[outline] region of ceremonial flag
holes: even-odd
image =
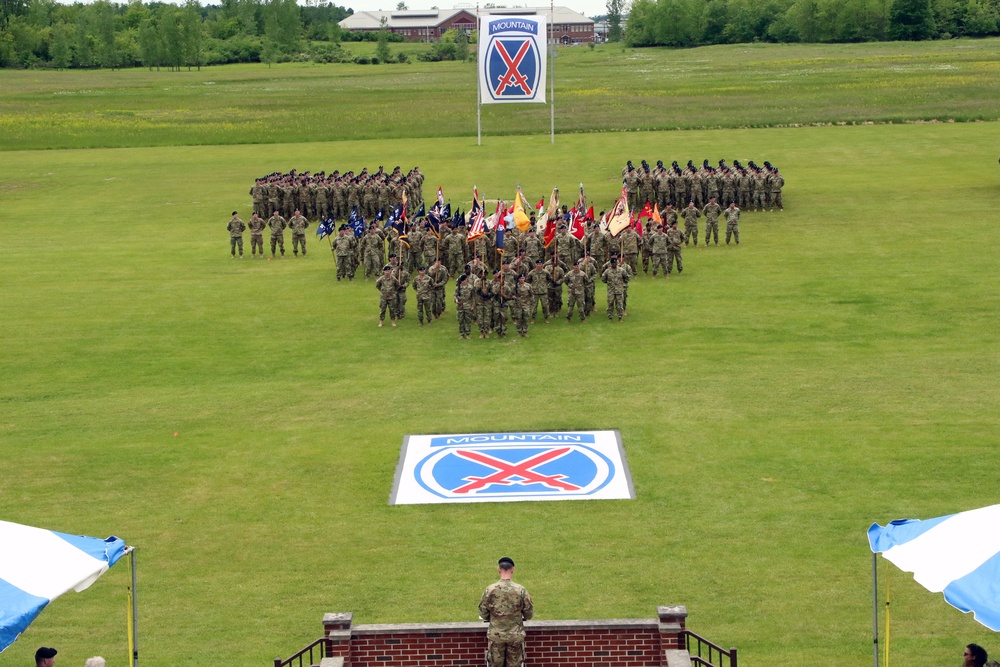
[[[642,220],[644,218],[653,218],[653,210],[651,206],[649,201],[647,201],[641,211],[638,217],[638,220]]]
[[[644,229],[640,218],[636,218],[633,223],[633,227],[640,238],[644,236]]]
[[[452,227],[456,228],[465,223],[465,216],[461,210],[457,209],[454,217],[452,220]]]
[[[435,212],[436,204],[431,210],[430,214],[426,218],[432,233],[438,238],[440,238],[440,231],[439,227],[441,219],[436,211]]]
[[[529,216],[526,214],[524,209],[527,203],[521,189],[520,185],[518,185],[513,207],[513,221],[518,230],[525,232],[529,230],[531,225]]]
[[[594,209],[591,205],[587,210],[584,217],[584,221],[591,221],[591,222],[595,221],[594,214]]]
[[[658,207],[658,202],[654,207],[652,218],[655,224],[662,224],[662,218],[659,212]]]
[[[409,249],[410,245],[406,228],[406,221],[403,216],[405,211],[405,206],[400,203],[390,215],[387,225],[397,231],[399,242],[406,245]]]
[[[408,206],[408,199],[405,189],[402,193],[401,202],[401,208],[400,213],[398,217],[405,223],[408,219],[408,215],[409,211]]]
[[[496,227],[495,244],[496,250],[498,254],[503,255],[504,253],[504,245],[505,227],[502,223]]]
[[[422,201],[420,207],[418,210],[415,216],[417,219],[422,218],[426,216],[425,210],[425,206],[423,202]]]
[[[350,223],[350,225],[356,238],[363,236],[366,228],[366,223],[364,219],[360,217],[355,217]]]
[[[607,227],[612,237],[616,237],[631,224],[631,216],[627,202],[627,196],[625,188],[623,187],[621,196],[616,202],[614,207],[607,217]]]
[[[543,236],[543,243],[545,248],[548,248],[555,238],[556,232],[556,220],[553,218],[549,218],[546,213],[546,224]]]
[[[571,212],[568,227],[568,233],[581,242],[585,236],[585,230],[583,214],[575,209]]]
[[[103,539],[67,534],[0,520],[0,652],[10,646],[51,601],[70,590],[83,591],[91,585],[126,553],[126,542],[116,537]]]
[[[380,208],[376,214],[374,218],[375,222],[380,222],[384,220],[385,216],[384,210]],[[331,226],[331,230],[332,232],[332,228]]]
[[[547,220],[547,214],[544,207],[544,196],[536,207],[536,216],[535,231],[539,234],[544,234]]]
[[[467,237],[467,242],[472,242],[485,235],[485,221],[483,211],[477,199],[474,199],[472,209],[469,214],[469,229]]]
[[[319,238],[321,240],[327,236],[331,235],[331,228],[332,222],[327,219],[323,219],[319,224],[316,230],[316,234]]]
[[[552,190],[549,201],[548,207],[546,211],[548,218],[553,219],[558,215],[559,203],[560,202],[559,195],[559,189],[557,187]]]
[[[437,200],[439,208],[443,209],[445,203],[444,198],[443,191],[442,187],[439,187],[437,193]]]
[[[545,95],[547,56],[547,18],[545,14],[520,16],[502,15],[485,15],[480,18],[479,33],[478,66],[482,104],[503,103],[545,103]]]

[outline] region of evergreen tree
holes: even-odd
[[[607,12],[606,19],[608,27],[607,34],[607,41],[612,42],[618,42],[622,40],[624,35],[622,24],[624,5],[624,0],[607,0],[606,5]]]
[[[904,40],[923,40],[930,39],[935,32],[931,0],[893,0],[889,13],[889,27],[890,35],[893,39]]]

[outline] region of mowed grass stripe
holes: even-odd
[[[10,221],[2,253],[0,440],[3,444],[0,511],[5,519],[100,535],[115,531],[140,547],[143,660],[155,665],[193,665],[221,651],[233,661],[253,665],[290,653],[315,637],[323,611],[354,610],[358,622],[475,619],[475,602],[499,553],[518,554],[519,576],[538,600],[540,619],[649,616],[657,603],[687,603],[693,628],[740,650],[750,665],[809,660],[823,666],[870,659],[870,561],[863,533],[872,520],[933,516],[995,502],[985,478],[996,465],[997,283],[992,249],[1000,232],[990,223],[1000,190],[995,153],[1000,125],[973,124],[607,134],[547,137],[490,137],[480,149],[473,140],[347,141],[315,144],[14,152],[0,169]],[[232,209],[246,212],[251,177],[274,170],[417,165],[463,208],[474,182],[488,196],[510,197],[518,180],[532,202],[558,184],[569,199],[581,180],[598,208],[611,204],[625,159],[650,159],[770,159],[787,175],[786,212],[744,215],[740,248],[686,249],[684,276],[634,282],[628,322],[535,325],[528,340],[458,342],[453,306],[443,321],[421,331],[410,315],[398,330],[376,330],[377,293],[370,282],[335,283],[328,249],[311,236],[308,260],[229,260],[225,223]],[[620,428],[639,495],[634,502],[395,507],[386,504],[403,433],[583,428]],[[26,662],[37,645],[57,645],[67,662],[123,654],[123,569],[115,569],[85,594],[61,597],[7,653]],[[991,643],[983,629],[893,571],[893,660],[949,660],[961,642]]]

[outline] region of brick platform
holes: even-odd
[[[526,622],[526,666],[535,667],[689,667],[691,663],[685,647],[684,634],[687,612],[685,606],[663,606],[657,608],[657,617],[649,619],[620,619]],[[487,625],[483,623],[450,623],[353,625],[353,613],[331,613],[324,616],[323,623],[328,649],[320,667],[477,667],[484,664]]]

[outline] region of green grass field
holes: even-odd
[[[476,147],[473,116],[420,117],[394,135],[333,124],[320,139],[341,131],[361,139],[309,143],[276,111],[273,135],[213,125],[235,101],[151,92],[154,81],[254,80],[264,69],[206,69],[200,74],[0,72],[5,91],[0,122],[11,128],[21,118],[98,118],[125,104],[163,110],[165,125],[3,133],[0,182],[6,217],[0,248],[0,378],[0,518],[90,535],[118,534],[139,548],[141,661],[154,667],[195,666],[210,660],[262,666],[318,637],[322,612],[354,611],[356,623],[474,620],[476,603],[499,554],[512,555],[542,619],[650,617],[656,604],[687,604],[691,628],[720,643],[739,647],[744,665],[859,665],[871,662],[870,556],[864,532],[872,521],[934,516],[996,503],[1000,286],[997,270],[1000,123],[973,123],[606,133],[488,137]],[[714,159],[774,161],[786,176],[785,212],[743,215],[741,246],[686,250],[684,277],[633,282],[627,322],[535,325],[528,339],[458,341],[453,310],[429,330],[408,317],[398,329],[376,329],[378,294],[370,282],[335,283],[330,252],[311,238],[308,260],[230,261],[226,225],[231,210],[247,211],[252,177],[275,170],[420,165],[428,195],[440,184],[453,202],[468,201],[473,183],[488,197],[511,197],[518,181],[532,202],[557,185],[569,194],[582,180],[596,204],[610,205],[625,159]],[[636,488],[637,500],[391,507],[386,502],[404,433],[620,428]],[[125,665],[124,562],[84,593],[63,596],[0,658],[0,664],[27,664],[38,645],[57,646],[61,664],[80,664],[93,653]],[[892,662],[956,665],[963,645],[973,640],[1000,654],[994,635],[892,569]],[[884,80],[842,63],[919,49],[913,63],[954,53],[994,53],[999,41],[823,47],[829,70],[799,76],[802,90],[842,77],[876,90]],[[910,118],[968,109],[996,118],[996,98],[970,85],[953,107],[930,75],[910,81],[900,115]],[[850,109],[829,109],[821,100],[797,110],[773,91],[752,97],[764,124],[845,120],[880,97],[849,97]],[[721,49],[625,52],[625,58],[705,60],[726,68]],[[384,103],[396,69],[362,68],[372,107]],[[216,132],[221,145],[283,139],[270,145],[164,146],[78,150],[17,150],[88,145],[203,143]],[[797,71],[781,54],[807,47],[751,47],[776,73]],[[55,97],[51,91],[91,85],[100,78],[107,96]],[[311,70],[335,79],[352,68],[288,68],[288,86]],[[617,61],[600,51],[596,79],[612,81]],[[267,90],[257,102],[277,110],[289,100],[282,91]],[[534,110],[505,120],[513,132]]]

